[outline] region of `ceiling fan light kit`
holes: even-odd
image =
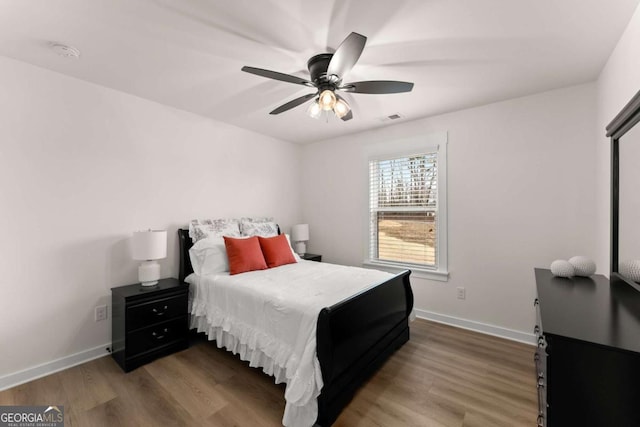
[[[315,119],[319,119],[321,116],[323,111],[318,102],[314,101],[308,108],[307,110],[307,114],[311,117]]]
[[[321,108],[319,103],[318,105],[318,101],[313,101],[307,110],[307,113],[311,118],[318,119],[322,116],[322,106]]]
[[[336,103],[336,97],[333,91],[328,88],[321,93],[317,102],[318,102],[320,106],[323,110],[328,111],[333,109]]]
[[[347,116],[351,110],[350,106],[345,100],[341,98],[336,96],[336,99],[331,108],[330,104],[326,109],[321,102],[322,97],[320,97],[312,103],[311,103],[307,109],[307,113],[310,117],[315,119],[319,119],[324,116],[328,119],[332,112],[338,119],[342,119]]]
[[[341,118],[345,116],[350,110],[350,106],[343,100],[345,99],[338,99],[335,104],[333,110],[335,114],[338,118]]]
[[[388,94],[410,92],[413,87],[413,83],[397,81],[365,81],[342,84],[344,76],[351,70],[358,60],[365,46],[366,37],[353,31],[340,45],[333,54],[325,53],[316,55],[309,59],[307,65],[311,80],[306,80],[296,76],[258,68],[246,66],[242,67],[242,71],[272,79],[305,86],[315,88],[316,92],[301,96],[286,103],[273,110],[270,114],[275,115],[287,111],[315,98],[307,110],[308,115],[314,118],[320,118],[323,111],[331,111],[344,122],[353,118],[353,114],[349,104],[335,92],[339,90],[352,93],[383,94]]]

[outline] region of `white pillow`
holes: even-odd
[[[223,237],[207,237],[196,242],[189,250],[189,255],[193,269],[196,274],[201,276],[223,272],[229,272],[229,267],[228,260]]]
[[[299,262],[301,259],[299,255],[294,251],[291,245],[290,236],[287,234],[285,234],[287,240],[289,244],[289,246],[291,250],[296,261],[297,262]]]

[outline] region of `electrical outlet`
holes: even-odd
[[[457,287],[457,298],[463,300],[466,298],[466,291],[464,287]]]
[[[95,321],[102,321],[107,319],[107,307],[106,305],[102,305],[100,306],[96,306],[95,309]]]

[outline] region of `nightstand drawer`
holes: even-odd
[[[127,357],[134,357],[142,353],[150,351],[171,343],[177,340],[186,339],[185,331],[188,326],[188,316],[184,315],[176,319],[161,323],[129,333],[126,338]]]
[[[170,319],[177,316],[187,314],[188,296],[185,294],[133,305],[127,307],[126,320],[126,328],[128,332]]]

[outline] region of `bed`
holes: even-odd
[[[355,294],[346,296],[338,302],[320,309],[315,326],[315,350],[321,373],[322,385],[317,401],[317,414],[316,425],[325,427],[331,425],[351,399],[356,391],[383,362],[409,339],[409,317],[413,307],[413,296],[409,281],[410,271],[406,270],[381,282],[369,285]],[[193,271],[189,255],[192,243],[187,230],[178,230],[180,250],[180,264],[179,279],[182,283]],[[242,275],[231,276],[237,279]]]

